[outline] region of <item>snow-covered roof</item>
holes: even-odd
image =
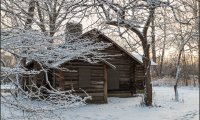
[[[63,61],[59,61],[51,65],[53,66],[50,67],[55,68],[62,64],[66,62],[68,60],[61,60]]]
[[[101,62],[105,64],[113,69],[117,69],[115,68],[117,67],[107,61],[103,59],[100,59],[96,62],[90,64],[93,64]],[[52,68],[54,68],[58,67],[64,63],[70,60],[61,60],[63,61],[59,61],[51,65]],[[84,61],[87,62],[89,61]]]
[[[107,39],[109,41],[123,51],[132,58],[141,64],[143,63],[142,59],[142,55],[139,54],[134,52],[133,53],[129,53],[129,52],[119,45],[114,41],[107,36],[97,29],[93,29],[89,31],[82,34],[81,36],[83,37],[89,33],[90,35],[91,33],[100,35]],[[63,61],[56,62],[56,63],[51,66],[53,67],[57,67],[62,64],[66,62],[65,60],[61,60]],[[109,64],[108,62],[100,60],[102,62],[113,68],[115,68],[114,66]],[[156,63],[151,60],[151,65],[157,65],[157,63]]]
[[[97,29],[93,29],[89,31],[83,34],[83,35],[88,33],[92,33],[92,32],[100,35],[104,37],[108,40],[113,44],[123,51],[132,58],[141,64],[143,63],[142,59],[142,55],[138,54],[139,53],[134,54],[132,54],[136,52],[130,53],[118,44],[110,38]],[[156,63],[151,60],[151,65],[157,65],[157,63]]]
[[[143,58],[143,56],[135,52],[132,52],[132,56],[138,60],[142,63],[143,63],[142,56]],[[156,63],[151,60],[151,65],[157,65],[157,63]]]

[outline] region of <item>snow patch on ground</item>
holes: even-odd
[[[108,104],[90,104],[83,106],[71,108],[64,110],[62,110],[62,113],[60,117],[64,120],[199,120],[199,88],[188,87],[184,87],[178,88],[179,95],[180,97],[180,101],[175,103],[174,98],[174,94],[173,87],[165,87],[161,86],[163,87],[153,87],[153,103],[154,107],[141,107],[140,103],[142,99],[141,97],[119,98],[115,97],[109,97],[108,100]],[[3,113],[6,111],[0,111]],[[7,114],[4,114],[4,118],[5,116]],[[56,120],[55,117],[54,120]]]
[[[140,104],[142,98],[140,97],[122,98],[118,98],[112,97],[108,98],[108,104],[100,104],[98,105],[94,104],[90,104],[80,108],[71,109],[66,111],[65,114],[64,118],[66,119],[75,120],[134,120],[132,119],[139,120],[199,120],[199,89],[197,88],[193,88],[187,87],[179,88],[180,100],[181,98],[180,102],[175,102],[174,99],[174,94],[173,87],[154,87],[153,90],[154,95],[153,96],[154,100],[153,104],[158,107],[141,107]]]

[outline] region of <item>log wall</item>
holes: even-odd
[[[87,92],[91,97],[92,95],[92,101],[87,101],[89,102],[93,102],[98,103],[107,102],[107,97],[105,100],[105,95],[106,95],[104,90],[105,86],[104,69],[105,68],[103,64],[97,63],[99,64],[90,64],[82,61],[80,62],[75,61],[77,62],[72,62],[64,64],[61,66],[73,71],[59,71],[55,72],[55,76],[57,77],[54,77],[56,82],[57,89],[65,90],[69,90],[73,88],[76,90],[76,94],[77,93],[81,96],[86,96],[84,92],[83,91],[79,89],[79,69],[81,68],[85,68],[90,69],[90,87],[80,88]]]
[[[129,92],[133,93],[142,92],[140,91],[144,90],[144,76],[145,74],[144,69],[142,64],[137,61],[131,56],[126,53],[122,48],[109,38],[107,37],[97,30],[94,29],[87,33],[82,36],[88,38],[89,38],[95,41],[102,41],[106,43],[113,43],[113,45],[106,49],[101,51],[101,52],[106,53],[110,55],[119,55],[121,56],[110,57],[107,61],[114,65],[119,72],[120,76],[119,91],[131,91]]]
[[[80,76],[79,75],[79,70],[82,69],[87,68],[85,69],[90,69],[90,85],[81,89],[85,90],[91,97],[92,95],[92,101],[87,102],[103,103],[107,102],[107,92],[108,94],[107,85],[107,70],[109,66],[104,63],[100,63],[92,64],[85,62],[76,60],[65,63],[61,65],[61,67],[66,68],[73,71],[50,70],[53,75],[48,74],[50,75],[49,76],[52,86],[56,88],[57,89],[64,90],[68,90],[75,89],[78,94],[82,96],[85,96],[85,94],[82,90],[78,89],[80,88],[79,81]],[[137,93],[144,89],[144,70],[142,64],[138,62],[124,51],[118,46],[114,44],[113,45],[106,49],[99,52],[101,52],[106,53],[110,55],[115,55],[106,59],[106,60],[110,63],[115,66],[119,74],[119,87],[118,91],[120,92],[125,91],[132,93]],[[94,40],[106,42],[110,43],[109,39],[102,35],[96,36],[92,34],[92,36],[98,37],[93,39]],[[42,76],[41,74],[40,77],[36,76],[39,78],[44,78],[43,74]],[[34,68],[38,68],[38,66],[31,66]],[[89,37],[89,34],[85,36]],[[41,80],[36,80],[39,81],[43,81]]]
[[[110,47],[103,51],[101,51],[110,55],[120,55],[118,56],[114,56],[107,60],[109,62],[114,65],[119,72],[120,76],[120,86],[119,91],[131,91],[129,92],[133,93],[142,92],[140,91],[144,89],[144,72],[143,65],[135,60],[130,56],[119,48],[118,46],[114,45]],[[98,39],[105,42],[108,42],[105,38],[101,37]]]

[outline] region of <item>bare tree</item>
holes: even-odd
[[[84,3],[88,0],[43,0],[45,1],[37,0],[3,0],[1,4],[1,10],[4,15],[3,18],[8,20],[14,18],[12,17],[16,18],[16,22],[21,23],[20,26],[24,26],[26,28],[34,27],[34,29],[38,29],[43,32],[47,35],[54,36],[56,32],[59,35],[58,31],[60,30],[64,30],[65,28],[65,24],[70,21],[77,20],[79,20],[76,22],[81,22],[85,14],[83,13],[87,10],[87,6],[85,7],[84,8]],[[2,20],[2,24],[8,27],[12,27],[7,24],[7,21]]]
[[[144,102],[145,100],[145,105],[149,106],[152,105],[152,89],[150,73],[150,55],[149,57],[150,42],[148,39],[148,29],[150,26],[150,24],[154,18],[155,10],[160,7],[168,7],[173,11],[175,19],[183,24],[184,22],[178,18],[174,10],[174,8],[169,2],[165,2],[157,0],[150,0],[144,1],[140,0],[136,1],[132,0],[126,1],[120,1],[98,0],[94,2],[99,4],[96,6],[102,10],[99,12],[99,15],[107,25],[109,25],[123,28],[127,30],[128,31],[129,30],[136,34],[140,41],[141,42],[144,55],[143,58],[144,68],[146,72],[145,75],[145,95]],[[124,33],[119,32],[120,36]]]
[[[15,87],[10,92],[11,95],[1,93],[1,104],[6,110],[12,112],[4,116],[8,119],[44,119],[45,117],[51,119],[59,118],[60,109],[65,109],[75,105],[80,105],[84,104],[86,100],[92,98],[85,93],[86,97],[83,98],[75,94],[74,95],[74,90],[62,91],[53,87],[50,82],[48,76],[48,70],[51,68],[63,70],[68,70],[67,67],[66,69],[53,66],[57,63],[77,59],[81,59],[93,63],[97,62],[107,56],[96,51],[101,50],[111,45],[104,43],[97,43],[87,38],[82,39],[79,35],[75,36],[71,35],[66,36],[64,29],[66,24],[70,21],[77,20],[81,22],[84,16],[83,12],[88,9],[82,6],[85,0],[46,0],[42,1],[34,0],[3,0],[1,4],[2,19],[1,23],[3,26],[1,29],[1,41],[3,50],[15,56],[16,60],[16,64],[12,67],[6,66],[1,68],[1,73],[2,77],[8,78],[10,83]],[[27,88],[34,88],[27,91],[24,90],[22,85],[20,82],[23,75],[32,76],[43,73],[44,73],[45,79],[44,81],[48,84],[48,87],[44,86],[37,86],[33,79],[31,86]],[[30,70],[26,69],[25,64],[32,61],[36,61],[39,65],[41,69],[39,70]],[[48,93],[48,97],[44,94]],[[18,23],[16,26],[14,22]]]
[[[171,2],[170,1],[150,0],[144,1],[136,0],[138,1],[131,0],[125,1],[111,0],[113,1],[107,0],[98,0],[93,3],[96,5],[96,9],[98,10],[98,14],[99,16],[105,24],[103,25],[107,25],[117,27],[118,32],[120,36],[122,36],[129,31],[129,33],[135,34],[138,37],[142,47],[144,55],[143,60],[144,66],[145,72],[146,70],[145,77],[145,103],[147,106],[151,105],[152,101],[151,84],[150,72],[149,67],[149,58],[150,60],[149,51],[150,43],[151,43],[149,39],[148,32],[149,27],[150,27],[157,9],[163,9],[163,8],[167,9],[167,13],[165,15],[166,19],[167,17],[173,19],[174,20],[167,22],[171,24],[173,21],[174,25],[178,23],[185,25],[193,25],[194,17],[191,13],[190,2],[188,2],[184,0],[180,0]],[[167,30],[169,26],[165,26],[164,35],[164,40],[166,43],[166,36],[167,38],[166,30]],[[163,52],[165,49],[165,43],[162,44],[164,45]],[[187,12],[188,16],[184,16]],[[193,17],[189,17],[189,14],[192,16]],[[182,7],[177,7],[179,6],[184,6]],[[120,28],[124,29],[122,30],[122,32]],[[190,31],[191,29],[187,30]],[[185,41],[184,44],[186,44]]]
[[[155,13],[152,18],[151,29],[151,33],[152,39],[151,43],[152,55],[152,60],[156,63],[157,62],[156,57],[156,40],[155,31],[156,33],[155,28],[155,17],[156,19]],[[153,70],[154,74],[156,74],[157,77],[158,75],[157,66],[153,66]]]
[[[166,31],[167,33],[166,22],[166,11],[164,11],[163,19],[164,21],[164,25],[163,30],[164,34],[163,38],[164,36],[163,40],[164,38],[163,43],[162,52],[161,57],[160,70],[160,76],[162,76],[163,62],[164,57],[165,53],[165,49],[167,36]]]
[[[151,22],[154,15],[155,9],[162,3],[155,1],[124,1],[120,3],[119,1],[98,0],[97,0],[98,4],[98,8],[99,6],[103,12],[103,17],[102,14],[100,16],[104,18],[106,24],[118,27],[122,27],[133,32],[134,33],[138,36],[142,44],[142,46],[144,54],[143,60],[144,66],[145,72],[146,70],[145,77],[145,96],[144,101],[147,106],[151,106],[152,104],[152,89],[150,73],[150,62],[149,51],[150,47],[149,43],[147,39],[147,32]],[[141,18],[136,15],[141,14],[147,16]],[[142,9],[147,13],[140,13],[138,10]]]
[[[2,72],[2,77],[7,77],[11,80],[9,82],[13,84],[15,87],[14,91],[11,91],[12,96],[11,97],[1,94],[2,100],[1,102],[3,106],[7,106],[8,107],[13,106],[12,109],[18,109],[19,115],[14,117],[24,117],[26,118],[29,113],[35,114],[37,116],[32,116],[33,118],[38,119],[42,119],[43,115],[49,112],[53,112],[55,110],[64,109],[77,103],[82,104],[91,97],[88,96],[83,98],[71,93],[75,90],[61,91],[53,87],[50,83],[48,76],[48,69],[52,68],[56,69],[65,70],[69,70],[66,68],[60,68],[54,64],[58,63],[68,61],[75,59],[81,59],[88,62],[93,63],[97,62],[101,59],[103,59],[106,55],[102,53],[99,53],[95,50],[102,50],[111,45],[104,43],[96,43],[88,38],[82,39],[75,38],[73,37],[67,41],[65,41],[65,35],[53,37],[46,37],[43,33],[33,30],[26,30],[17,28],[19,29],[10,29],[2,31],[2,49],[16,57],[16,65],[13,67],[2,67],[1,74]],[[23,75],[34,75],[39,74],[42,72],[45,76],[45,81],[48,85],[48,87],[43,85],[38,86],[32,80],[31,88],[35,89],[29,89],[29,92],[26,92],[20,82],[20,77],[23,77]],[[36,61],[40,66],[41,70],[28,70],[19,62],[24,58],[28,61]],[[53,44],[48,41],[54,39],[60,40],[60,44]],[[49,97],[45,97],[45,93],[48,93]],[[14,75],[15,77],[14,79],[9,76]],[[24,111],[24,115],[19,112]],[[26,52],[22,51],[27,48]],[[39,105],[44,104],[44,107]],[[14,119],[19,119],[17,118],[11,118]],[[31,99],[34,98],[34,100]]]

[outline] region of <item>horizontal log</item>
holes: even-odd
[[[64,75],[62,76],[78,76],[78,73],[70,72],[72,73],[66,72],[62,74]]]
[[[126,69],[121,68],[117,68],[118,71],[122,73],[130,73],[130,69],[126,68],[128,69],[124,68]]]
[[[135,79],[135,81],[144,81],[144,78],[139,78],[141,79]]]
[[[91,85],[91,88],[95,88],[102,89],[105,87],[102,85]]]
[[[93,97],[97,96],[101,97],[105,96],[104,95],[103,91],[102,93],[93,93],[87,92],[87,94]],[[80,96],[88,96],[84,93],[76,93]]]
[[[145,74],[135,74],[135,77],[144,77]]]
[[[82,63],[78,63],[76,64],[66,65],[64,66],[68,66],[72,68],[83,67],[97,67],[101,68],[102,66],[102,64],[86,64]]]
[[[144,80],[138,80],[134,82],[137,83],[135,84],[142,83],[144,82]]]
[[[91,74],[104,74],[103,71],[104,73],[103,69],[101,70],[91,70]]]
[[[78,84],[78,81],[64,81],[64,85],[67,85]]]
[[[89,76],[94,77],[103,77],[105,75],[103,74],[92,74]]]
[[[123,82],[125,83],[120,83],[120,87],[122,87],[122,86],[128,89],[130,85],[130,82]]]
[[[136,69],[135,68],[135,72],[144,72],[144,70]]]
[[[95,84],[99,85],[100,83],[100,85],[104,84],[104,81],[91,81],[91,84]]]
[[[120,72],[120,77],[130,77],[130,73],[126,72]]]
[[[135,79],[144,79],[146,77],[143,75],[137,76],[136,74]]]
[[[135,76],[135,79],[144,79],[146,77],[144,76]]]
[[[84,92],[95,93],[100,93],[98,92],[102,93],[104,90],[105,89],[101,89],[95,88],[96,89],[92,88],[94,89],[90,88],[80,88],[83,90],[77,89],[74,90],[78,93],[82,93],[83,91],[82,90],[86,91]]]
[[[120,81],[126,81],[124,82],[129,81],[130,81],[130,78],[120,78]]]
[[[78,81],[79,78],[77,77],[72,76],[68,76],[63,78],[60,80],[69,81]]]
[[[66,65],[67,66],[62,66],[71,70],[77,70],[78,72],[78,68],[87,68],[99,70],[103,69],[103,66],[102,68],[103,64],[102,66],[94,66],[90,65],[86,66],[74,65],[72,68],[70,65],[70,67]]]
[[[103,76],[99,77],[101,76],[96,77],[98,76],[91,76],[91,80],[94,81],[95,80],[99,81],[100,79],[100,81],[104,80]]]
[[[137,74],[144,74],[146,72],[144,71],[134,71],[136,75]]]
[[[105,79],[103,78],[105,77],[101,76],[96,77],[98,76],[92,76],[89,78],[93,81],[96,81],[94,80],[99,81],[101,81]]]
[[[107,61],[110,63],[116,66],[119,65],[124,66],[122,65],[126,66],[130,66],[131,63],[132,65],[131,61],[119,60],[121,61]]]
[[[103,101],[104,100],[104,96],[92,96],[92,101]]]
[[[71,90],[73,88],[74,89],[78,89],[78,85],[76,84],[72,84],[74,85],[66,85],[62,86],[64,87],[64,90]]]

